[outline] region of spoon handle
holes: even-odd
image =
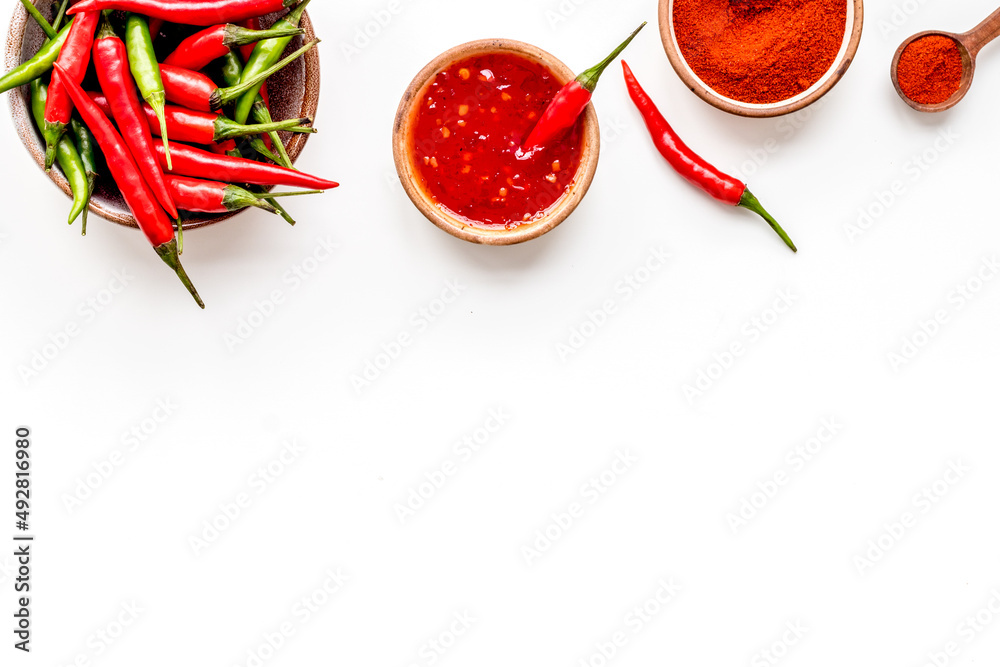
[[[1000,9],[998,9],[973,29],[967,32],[962,35],[962,40],[969,52],[971,57],[975,58],[980,49],[993,40],[1000,36]]]

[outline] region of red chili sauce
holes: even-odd
[[[579,166],[582,152],[583,116],[558,141],[525,154],[519,147],[562,85],[545,66],[510,53],[491,53],[472,57],[456,62],[435,76],[418,108],[411,148],[414,164],[425,191],[439,204],[477,228],[512,229],[537,219],[568,191]]]

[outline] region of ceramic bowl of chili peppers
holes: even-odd
[[[600,134],[597,115],[586,94],[556,137],[539,150],[525,148],[532,127],[539,125],[549,103],[575,79],[573,71],[552,55],[535,46],[513,40],[489,39],[466,43],[442,53],[419,72],[405,91],[398,109],[393,132],[394,159],[399,179],[412,202],[428,220],[453,236],[472,243],[497,246],[517,244],[540,237],[562,223],[584,199],[596,172],[600,149]]]
[[[319,106],[320,66],[317,49],[311,49],[268,78],[266,84],[269,112],[275,122],[314,117]],[[179,212],[186,230],[221,222],[257,204],[259,199],[250,200],[241,189],[208,193],[184,181],[186,175],[168,176],[163,185],[195,209],[206,198],[220,196],[229,212]],[[23,5],[19,6],[10,23],[5,54],[5,68],[8,72],[30,61],[47,42],[47,35]],[[131,227],[139,227],[98,149],[95,168],[98,172],[89,202],[89,210],[107,220]],[[31,106],[32,86],[23,85],[8,92],[14,124],[22,142],[36,163],[44,169],[46,162],[46,142],[34,121]],[[209,17],[195,25],[177,24],[151,17],[148,23],[157,61],[164,64],[185,39],[224,23]],[[248,29],[245,33],[229,22],[227,31],[217,31],[227,46],[245,59],[250,57],[254,44],[248,41],[251,29],[268,30],[285,12],[273,12],[260,17],[250,17],[239,22]],[[282,56],[288,56],[316,39],[314,28],[304,7],[299,20],[299,31],[288,30],[283,38],[289,40]],[[90,64],[81,86],[107,115],[112,113],[102,91],[95,64]],[[279,135],[289,164],[298,159],[310,133],[280,131]],[[223,148],[239,150],[244,158],[254,154],[244,139],[194,147],[224,153]],[[74,186],[62,168],[52,168],[46,175],[72,199]],[[223,59],[206,66],[203,71],[221,86],[226,84]],[[41,0],[37,6],[42,16],[57,16],[61,2]],[[204,164],[202,178],[224,178],[218,165]],[[187,82],[165,67],[161,75],[165,79],[174,74],[165,84],[183,87]],[[198,48],[219,49],[220,45],[208,44],[213,33],[192,46]],[[127,38],[121,27],[124,22],[123,12],[116,12],[112,18],[122,36]],[[149,119],[154,142],[160,142],[157,118]],[[198,138],[182,134],[169,140],[187,141]],[[273,189],[275,185],[260,185],[256,194]],[[70,132],[79,129],[80,120],[74,116]],[[273,140],[265,142],[277,154]],[[63,22],[64,29],[72,16],[66,15]],[[174,103],[167,99],[167,115]],[[150,115],[148,104],[144,111]]]
[[[746,117],[774,117],[797,111],[819,100],[839,82],[853,61],[860,41],[863,24],[863,0],[773,0],[757,3],[744,0],[659,0],[659,19],[661,38],[671,64],[686,86],[700,98],[723,111]]]

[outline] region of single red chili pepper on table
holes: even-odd
[[[297,192],[255,194],[234,184],[188,177],[169,175],[167,179],[173,195],[182,209],[193,212],[210,213],[224,213],[251,207],[257,207],[274,214],[279,212],[272,204],[267,202],[265,198],[296,196],[321,193],[321,190],[316,190]]]
[[[201,31],[183,40],[171,54],[164,60],[163,64],[197,71],[202,69],[213,61],[226,55],[232,46],[250,45],[262,39],[293,36],[303,34],[304,30],[297,28],[290,28],[271,30],[248,29],[234,24],[219,24]]]
[[[311,123],[312,119],[307,117],[276,122],[269,125],[240,125],[222,115],[189,109],[173,105],[166,105],[164,111],[165,122],[170,139],[184,142],[207,145],[225,140],[271,130],[281,130],[302,133],[316,133],[315,129],[301,125]],[[160,124],[155,112],[149,104],[143,104],[142,108],[154,136],[160,136]],[[87,94],[98,107],[111,117],[111,110],[106,97],[101,94],[88,91]]]
[[[300,57],[318,44],[320,40],[313,40],[272,67],[246,82],[231,87],[221,88],[209,77],[197,71],[165,64],[159,66],[167,100],[190,109],[205,111],[217,111],[230,102],[238,98],[249,89],[259,84]]]
[[[548,143],[574,125],[580,115],[590,102],[599,80],[606,68],[620,55],[647,23],[643,22],[636,30],[603,61],[592,68],[585,71],[558,91],[522,145],[523,150],[530,151]]]
[[[64,69],[55,63],[53,70],[53,79],[61,81],[85,123],[94,135],[104,153],[109,170],[139,226],[160,257],[176,274],[194,298],[200,307],[204,308],[204,304],[180,263],[173,223],[165,214],[143,178],[125,143],[108,119]]]
[[[170,148],[173,165],[172,174],[230,182],[269,186],[278,185],[323,190],[333,189],[340,185],[336,182],[321,178],[296,170],[243,158],[215,154],[171,141]],[[165,167],[165,150],[157,144],[157,152],[161,165]]]
[[[684,178],[716,199],[733,206],[743,207],[760,215],[793,251],[797,252],[796,246],[774,218],[765,210],[743,182],[720,171],[692,151],[678,136],[637,81],[627,63],[622,61],[624,76],[631,99],[640,112],[658,150],[673,168]]]
[[[220,23],[235,23],[254,16],[260,16],[279,11],[296,4],[296,0],[83,0],[68,10],[68,14],[75,14],[79,12],[110,9],[127,11],[174,23],[201,26],[208,26]]]
[[[63,67],[67,74],[78,85],[83,79],[90,61],[90,52],[95,30],[100,16],[100,12],[88,12],[74,20],[67,37],[59,53],[56,63]],[[49,171],[55,158],[57,145],[71,119],[73,105],[61,84],[50,84],[46,104],[44,126],[41,131],[46,142],[45,169]]]
[[[178,218],[177,208],[167,188],[161,168],[154,152],[152,135],[130,73],[125,44],[116,34],[107,20],[102,20],[93,47],[93,59],[99,82],[122,136],[142,175],[158,201],[173,220]]]

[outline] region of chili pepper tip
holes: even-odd
[[[156,96],[152,96],[147,101],[157,117],[160,125],[161,138],[165,151],[165,157],[168,172],[172,170],[172,165],[165,114],[165,100]]]
[[[783,229],[777,222],[763,207],[754,195],[746,188],[738,206],[754,212],[761,216],[782,239],[785,243],[792,251],[797,253],[797,248],[794,243]]]

